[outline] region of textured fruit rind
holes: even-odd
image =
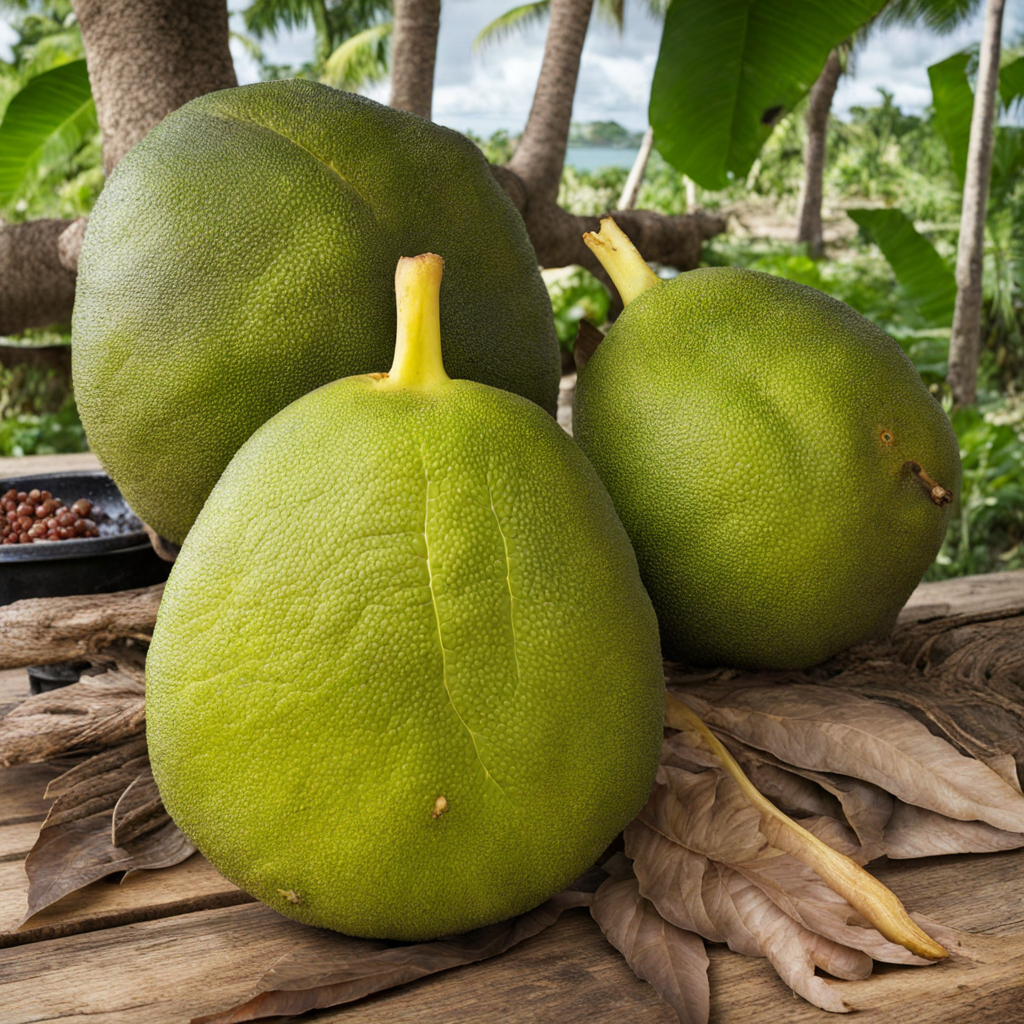
[[[172,113],[120,162],[96,204],[81,253],[73,325],[73,368],[78,405],[92,447],[137,513],[167,539],[180,543],[230,457],[255,429],[296,397],[347,375],[387,370],[393,353],[395,325],[393,278],[397,258],[433,250],[447,259],[440,306],[449,373],[521,394],[554,413],[560,362],[550,305],[522,219],[494,180],[480,151],[464,136],[419,118],[309,81],[261,83],[205,95]]]
[[[690,272],[640,295],[627,307],[577,379],[573,433],[603,479],[629,536],[658,616],[665,656],[700,663],[760,668],[800,668],[817,662],[890,626],[941,546],[951,509],[937,507],[907,464],[915,461],[955,496],[960,490],[958,442],[946,416],[896,342],[849,307],[811,288],[761,273],[731,268],[708,268]]]
[[[658,762],[665,694],[655,618],[629,544],[600,481],[574,443],[535,404],[464,380],[435,392],[379,391],[369,377],[330,384],[284,409],[241,449],[210,496],[170,575],[147,663],[147,733],[154,772],[168,811],[204,854],[231,880],[288,916],[355,935],[414,940],[463,931],[523,912],[559,890],[589,866],[646,801]]]

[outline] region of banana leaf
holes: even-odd
[[[776,123],[810,91],[832,49],[873,17],[884,4],[884,0],[720,0],[673,0],[668,10],[652,87],[649,117],[655,133],[655,145],[667,161],[703,187],[714,190],[725,188],[731,179],[744,177]]]
[[[874,239],[892,267],[899,283],[908,299],[915,304],[922,318],[932,326],[946,326],[951,324],[956,296],[956,285],[953,273],[931,243],[915,229],[911,220],[899,209],[847,209],[848,215]]]
[[[57,67],[31,78],[9,102],[0,125],[0,206],[6,205],[15,197],[28,177],[43,167],[73,154],[90,135],[97,131],[96,109],[91,94],[85,59],[80,59]]]

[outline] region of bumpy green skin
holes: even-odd
[[[90,221],[80,260],[73,325],[73,371],[78,404],[91,446],[137,513],[164,536],[180,544],[230,457],[258,426],[299,396],[338,377],[387,370],[395,348],[394,274],[397,258],[435,251],[447,261],[440,304],[449,373],[521,394],[554,413],[561,360],[549,302],[522,220],[493,178],[479,149],[459,134],[363,98],[303,80],[253,85],[206,95],[172,113],[122,161],[104,188]]]
[[[419,940],[470,929],[528,910],[581,874],[645,803],[657,767],[665,697],[655,615],[641,583],[631,547],[604,488],[578,448],[537,406],[515,396],[463,380],[430,392],[384,391],[365,376],[333,383],[297,401],[260,429],[233,459],[190,532],[168,583],[147,662],[147,736],[155,777],[172,818],[225,876],[287,916],[354,935]],[[432,817],[440,795],[448,810]]]
[[[959,492],[960,466],[957,440],[947,418],[895,341],[847,306],[815,290],[769,275],[730,267],[694,270],[640,295],[624,311],[577,379],[573,433],[599,473],[633,542],[644,581],[657,611],[665,655],[679,660],[757,668],[799,668],[814,664],[890,626],[940,548],[951,510],[937,507],[905,463],[915,461],[954,495]]]

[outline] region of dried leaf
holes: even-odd
[[[31,696],[0,720],[0,764],[6,766],[44,761],[68,753],[99,749],[115,744],[144,731],[144,679],[139,671],[124,667],[111,670],[99,676],[85,678],[64,688]]]
[[[115,846],[123,846],[143,835],[167,824],[171,820],[164,806],[148,763],[122,793],[113,810],[112,827],[112,840]]]
[[[722,692],[709,703],[689,693],[679,694],[710,725],[799,768],[845,775],[875,784],[905,802],[960,820],[981,820],[1003,830],[1024,832],[1024,796],[982,762],[959,754],[948,742],[932,734],[916,718],[897,708],[834,688],[795,684],[783,686],[742,687]]]
[[[980,821],[957,821],[931,811],[896,801],[894,811],[885,829],[884,840],[884,853],[892,859],[903,859],[950,854],[996,852],[1024,847],[1024,835],[1000,830]]]
[[[195,852],[195,846],[170,822],[121,848],[111,844],[111,814],[107,812],[79,819],[41,832],[25,863],[26,874],[29,878],[28,908],[22,923],[68,894],[115,872],[168,867],[181,862]]]
[[[716,863],[675,845],[637,819],[625,831],[626,853],[633,858],[640,893],[652,902],[663,918],[682,929],[696,932],[709,941],[727,943],[731,949],[744,955],[767,957],[785,982],[806,999],[821,1008],[843,1013],[849,1009],[838,990],[814,975],[815,964],[839,978],[860,979],[871,973],[871,957],[841,945],[808,930],[781,910],[760,888],[726,865]]]
[[[516,918],[451,938],[413,945],[371,950],[358,954],[347,953],[337,956],[290,954],[278,961],[259,982],[256,995],[244,1003],[224,1011],[194,1019],[190,1024],[231,1024],[282,1015],[296,1015],[314,1009],[354,1002],[378,992],[417,980],[428,975],[495,956],[553,925],[566,909],[591,905],[594,897],[588,893],[568,888],[533,910]]]
[[[839,801],[815,782],[769,755],[727,736],[723,741],[753,784],[782,810],[795,817],[822,816],[837,818],[843,813]],[[667,737],[662,744],[661,764],[683,768],[722,768],[718,758],[703,745],[698,734],[684,729]]]
[[[24,865],[29,879],[28,908],[24,921],[64,896],[114,872],[162,868],[179,863],[196,851],[190,841],[180,832],[160,805],[159,810],[152,807],[151,778],[144,737],[136,737],[117,747],[98,754],[51,781],[47,789],[47,797],[56,797],[38,838]],[[112,840],[116,810],[138,781],[138,798],[126,800],[123,818],[128,827],[116,846]]]
[[[631,874],[624,878],[611,877],[597,890],[590,912],[612,945],[621,952],[636,976],[652,984],[659,996],[675,1010],[681,1024],[708,1024],[710,995],[707,973],[708,961],[702,939],[691,931],[685,931],[664,920],[651,902],[641,896],[637,879]]]

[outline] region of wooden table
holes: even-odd
[[[64,899],[19,929],[27,885],[22,863],[47,809],[41,793],[61,767],[36,765],[0,770],[0,1024],[54,1021],[96,1024],[179,1024],[244,999],[275,958],[299,948],[324,952],[350,946],[354,940],[287,921],[226,882],[198,854],[174,868],[131,875],[121,885],[104,879]],[[915,911],[989,938],[975,940],[973,958],[958,957],[927,969],[880,966],[867,982],[845,983],[844,992],[869,1024],[1004,1024],[1024,1019],[1024,852],[876,864],[872,869]],[[310,1015],[317,1022],[512,1022],[673,1024],[675,1015],[611,948],[585,910],[574,910],[547,931],[495,959],[442,974],[355,1005]],[[709,946],[713,1024],[825,1022],[829,1015],[792,996],[765,960],[741,957],[720,946]],[[930,616],[1019,600],[1024,590],[1024,573],[919,587],[905,615]],[[0,707],[25,695],[29,688],[24,670],[0,672]],[[50,469],[85,466],[92,456],[56,456]],[[0,475],[12,473],[11,460],[0,460]],[[29,460],[19,460],[18,471],[28,472]]]

